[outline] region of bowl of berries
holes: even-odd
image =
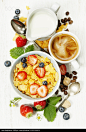
[[[34,101],[40,101],[45,100],[50,97],[53,96],[56,91],[59,87],[61,78],[61,75],[59,67],[57,63],[51,56],[44,52],[40,51],[32,51],[24,54],[17,58],[13,65],[12,65],[10,73],[10,79],[12,86],[17,93],[21,96],[27,99]]]

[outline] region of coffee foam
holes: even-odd
[[[77,55],[79,47],[77,42],[74,37],[71,36],[67,34],[62,34],[58,36],[53,40],[53,41],[51,45],[51,51],[55,58],[56,56],[56,58],[61,60],[64,61],[68,61],[72,59]]]

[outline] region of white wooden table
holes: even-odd
[[[86,128],[86,0],[0,0],[0,128],[26,128],[30,129],[30,128],[34,129],[35,128],[39,129],[44,128],[53,128],[51,129],[57,128]],[[78,80],[80,81],[81,85],[81,92],[75,96],[72,96],[68,99],[71,103],[71,107],[64,112],[68,112],[70,115],[70,119],[67,121],[63,119],[63,113],[58,112],[56,117],[54,121],[52,122],[48,122],[44,117],[42,112],[37,112],[42,115],[42,119],[43,120],[39,121],[36,119],[37,114],[36,114],[28,120],[20,115],[20,107],[9,107],[9,102],[15,97],[19,97],[19,96],[13,89],[10,83],[9,75],[11,67],[8,68],[3,65],[6,60],[10,60],[12,64],[16,60],[11,58],[9,53],[10,49],[16,46],[15,42],[12,40],[15,34],[11,27],[10,22],[10,21],[13,17],[15,14],[15,9],[17,9],[17,8],[21,10],[21,16],[27,17],[27,13],[26,6],[28,6],[32,9],[36,8],[37,7],[49,7],[49,9],[54,2],[56,2],[60,4],[60,8],[57,15],[58,15],[59,20],[60,19],[65,17],[65,12],[68,11],[70,12],[70,16],[73,20],[75,22],[71,25],[69,27],[70,32],[74,33],[79,38],[82,47],[80,55],[77,59],[80,65],[80,69],[78,71]],[[31,103],[31,102],[24,98],[19,102],[19,106],[24,103],[24,104]],[[71,67],[68,66],[70,70],[71,71],[72,71]]]

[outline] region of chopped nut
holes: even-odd
[[[71,80],[70,79],[69,77],[65,77],[63,81],[63,84],[67,86],[69,85]]]
[[[62,105],[62,107],[67,108],[69,108],[71,105],[71,103],[67,100],[66,99]]]

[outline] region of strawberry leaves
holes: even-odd
[[[52,120],[53,122],[56,116],[56,107],[54,106],[48,105],[44,110],[44,115],[47,120],[52,122]]]
[[[44,113],[44,115],[47,120],[52,122],[52,120],[53,122],[56,116],[56,109],[55,105],[60,101],[61,97],[51,97],[47,99],[48,104],[46,108],[45,106]]]
[[[10,56],[15,59],[16,59],[23,54],[24,54],[24,49],[20,47],[16,47],[10,50]],[[28,46],[25,50],[25,54],[27,52],[33,51],[34,50],[34,46],[32,45]]]
[[[16,47],[10,50],[10,56],[15,59],[17,59],[20,55],[24,54],[24,50],[20,47]]]

